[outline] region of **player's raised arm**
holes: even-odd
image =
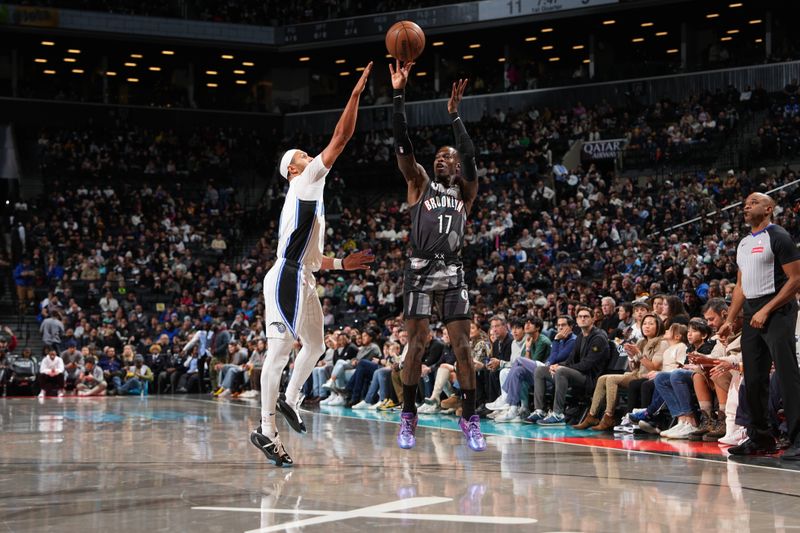
[[[418,199],[429,178],[421,165],[417,163],[413,153],[413,147],[409,136],[404,104],[405,96],[404,91],[413,62],[406,62],[402,64],[397,60],[395,66],[389,65],[393,92],[393,120],[395,144],[395,150],[399,168],[408,184],[408,197],[409,203],[414,204]]]
[[[448,110],[453,128],[456,145],[456,149],[459,153],[462,179],[461,192],[466,211],[470,211],[478,192],[477,171],[475,159],[475,147],[458,112],[458,107],[463,97],[464,92],[468,83],[468,79],[461,79],[453,83],[450,99],[447,104]]]
[[[330,142],[326,148],[321,152],[322,162],[326,168],[330,168],[341,153],[352,136],[355,128],[360,97],[365,88],[372,66],[372,61],[365,68],[360,78],[356,84],[341,116],[336,126]]]

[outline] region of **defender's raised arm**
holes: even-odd
[[[360,78],[356,84],[341,116],[337,124],[329,144],[321,153],[322,161],[325,167],[330,168],[344,149],[347,143],[351,138],[354,132],[356,122],[360,96],[364,90],[372,67],[372,61],[365,68]]]

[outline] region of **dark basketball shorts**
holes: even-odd
[[[446,264],[442,261],[430,261],[411,258],[407,264],[404,275],[404,319],[423,319],[431,317],[434,307],[442,321],[446,323],[458,320],[471,319],[468,289],[464,281],[463,268],[461,263]]]

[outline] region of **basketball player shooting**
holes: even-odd
[[[469,339],[470,307],[460,254],[463,243],[467,216],[477,195],[478,188],[474,146],[457,111],[467,85],[466,79],[453,83],[451,95],[447,105],[457,147],[445,146],[436,151],[432,180],[415,158],[409,136],[404,105],[404,91],[413,62],[397,63],[389,66],[393,91],[395,149],[399,168],[407,183],[407,201],[410,206],[412,254],[407,263],[404,275],[404,318],[409,337],[408,349],[402,370],[403,400],[400,429],[397,441],[400,449],[414,448],[417,419],[415,399],[421,372],[421,362],[433,305],[446,326],[457,361],[457,377],[461,388],[463,412],[459,424],[469,447],[475,451],[485,450],[486,442],[480,428],[480,418],[475,413],[475,398],[476,380]]]
[[[333,259],[323,255],[325,230],[323,195],[326,175],[354,133],[360,97],[366,85],[372,66],[370,61],[354,88],[327,147],[316,158],[297,148],[285,152],[280,163],[279,172],[290,183],[279,221],[279,236],[276,261],[264,279],[265,320],[268,351],[261,377],[261,426],[251,433],[250,440],[275,465],[281,467],[293,466],[293,462],[278,436],[275,421],[276,408],[296,432],[305,433],[306,428],[299,415],[301,399],[300,390],[325,350],[323,312],[315,289],[316,283],[313,273],[319,270],[365,270],[375,258],[366,252],[355,252],[342,259]],[[279,398],[280,375],[288,362],[295,338],[302,342],[302,348],[297,354],[285,399]]]

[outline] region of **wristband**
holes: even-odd
[[[338,258],[334,258],[333,261],[333,269],[336,270],[344,270],[343,261],[343,260]]]

